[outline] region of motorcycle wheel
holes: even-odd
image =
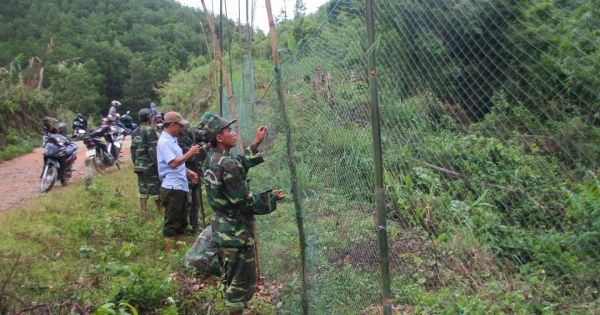
[[[104,160],[103,154],[102,150],[98,150],[97,149],[96,154],[93,159],[93,164],[96,171],[100,174],[104,174],[106,169],[106,167],[103,160]]]
[[[40,192],[44,193],[50,191],[51,187],[52,188],[56,181],[58,176],[58,171],[54,165],[50,164],[46,164],[41,178],[40,181]]]

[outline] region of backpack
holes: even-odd
[[[202,231],[190,249],[185,253],[185,262],[186,266],[194,268],[199,274],[205,275],[220,276],[221,274],[221,270],[218,257],[218,250],[217,245],[212,240],[212,226],[209,226]]]

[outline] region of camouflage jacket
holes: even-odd
[[[273,212],[276,208],[276,201],[274,196],[268,191],[255,195],[250,190],[247,175],[249,164],[244,165],[243,160],[256,161],[254,156],[245,157],[235,157],[228,153],[212,147],[204,164],[204,176],[208,201],[213,210],[215,217],[212,222],[213,232],[213,241],[221,246],[230,247],[252,246],[254,242],[254,236],[252,226],[255,214],[267,214]]]
[[[192,146],[197,144],[200,145],[200,150],[199,154],[191,158],[186,161],[186,168],[194,171],[200,174],[204,174],[204,164],[210,150],[206,143],[199,141],[201,140],[196,134],[195,128],[190,129],[186,129],[183,135],[177,137],[178,144],[182,148],[182,152],[185,154]],[[235,158],[241,162],[246,171],[250,168],[260,164],[265,161],[264,160],[257,147],[247,146],[244,155],[237,155]]]
[[[131,135],[132,142],[131,143],[131,158],[134,165],[134,172],[141,173],[151,170],[157,170],[157,155],[156,151],[158,139],[156,132],[151,126],[143,122],[139,127],[134,130]]]
[[[196,144],[195,142],[194,134],[186,127],[183,134],[177,137],[177,143],[181,148],[184,155],[192,146]],[[198,172],[200,164],[203,162],[206,156],[202,149],[199,154],[191,157],[185,162],[186,168]]]

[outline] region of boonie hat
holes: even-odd
[[[172,123],[179,123],[183,125],[189,124],[189,122],[182,117],[178,112],[171,111],[171,112],[166,113],[164,116],[164,122],[165,124]]]

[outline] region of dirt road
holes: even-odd
[[[8,209],[24,202],[30,198],[40,195],[39,188],[39,178],[42,171],[43,155],[43,148],[40,147],[29,153],[6,162],[0,163],[0,178],[4,182],[0,186],[0,213]],[[77,142],[78,147],[77,158],[74,165],[72,177],[70,182],[78,181],[83,179],[84,173],[85,147],[81,141]],[[121,156],[121,163],[130,163],[130,140],[128,136],[124,143]],[[52,189],[50,193],[63,189],[59,181]]]

